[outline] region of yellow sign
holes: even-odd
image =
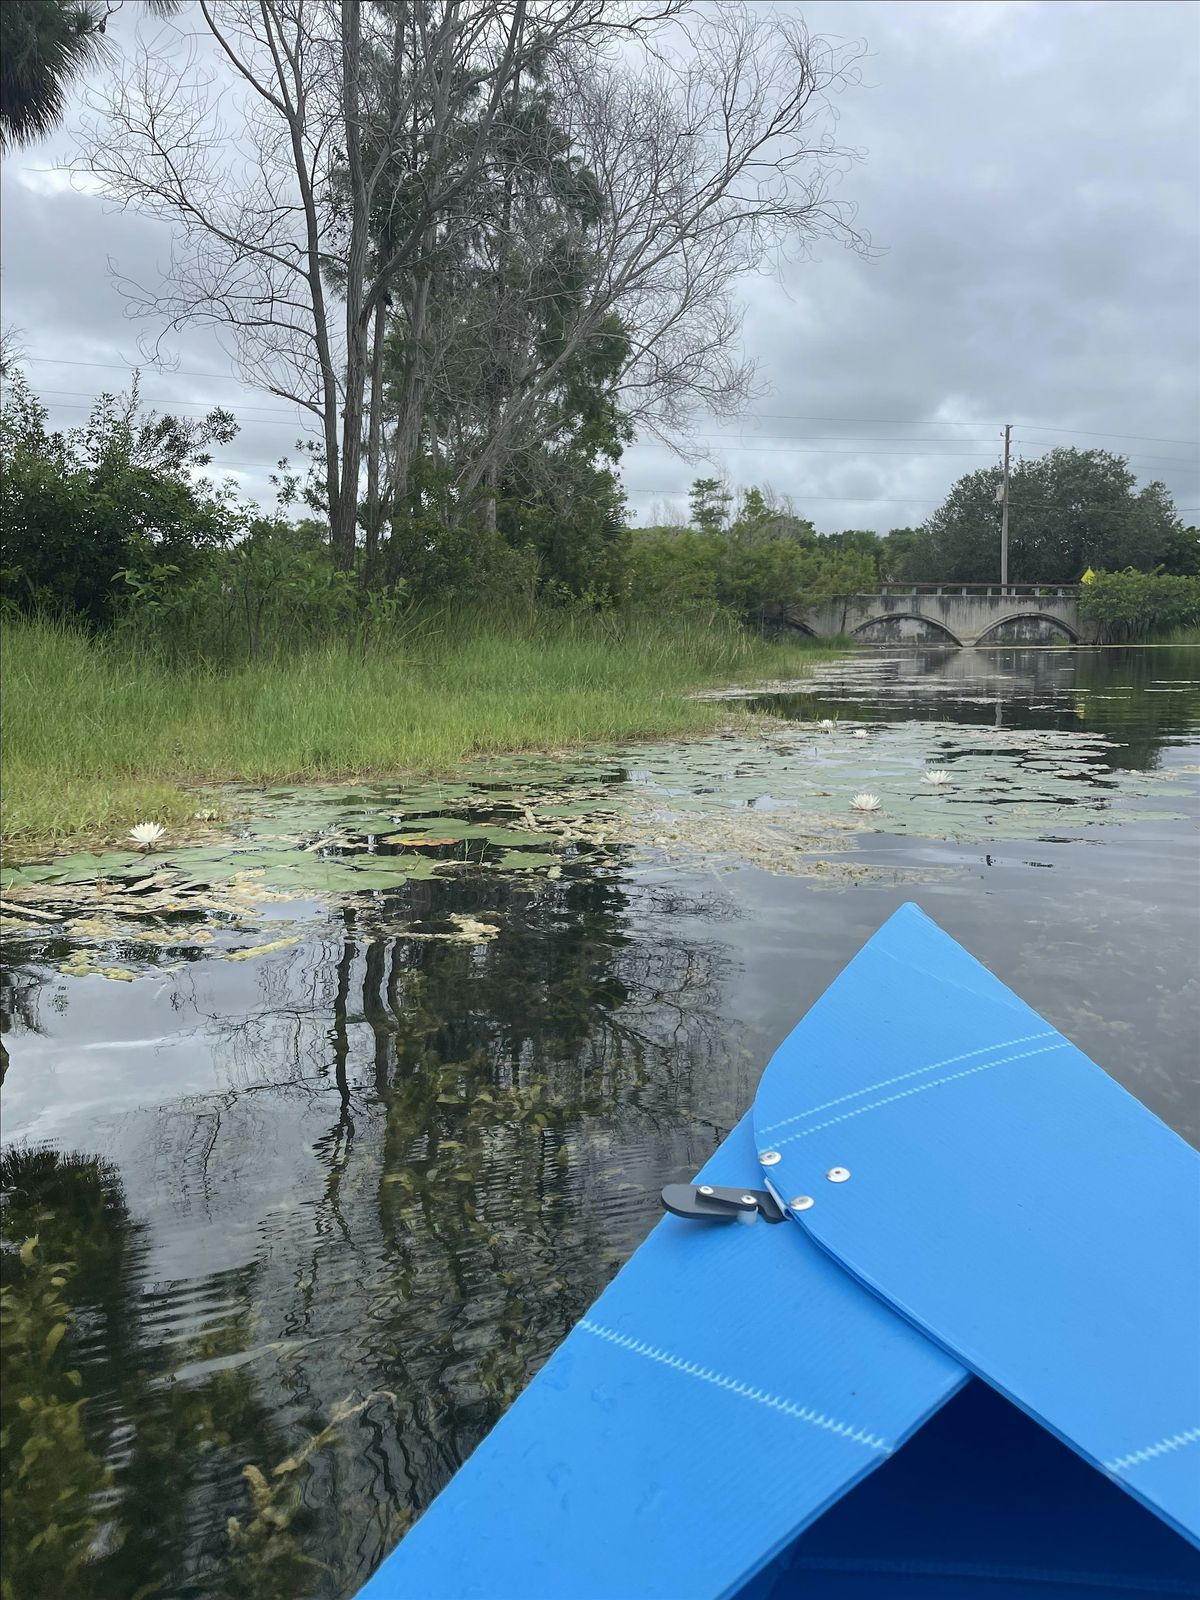
[[[1080,581],[1085,584],[1093,583],[1096,575],[1093,569],[1089,567],[1083,574]]]

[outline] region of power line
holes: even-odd
[[[1196,447],[1196,441],[1191,439],[1165,438],[1161,436],[1147,436],[1105,432],[1097,430],[1080,430],[1061,427],[1057,425],[1042,425],[1026,423],[1019,423],[1014,426],[1031,431],[1066,433],[1075,436],[1103,437],[1135,440],[1143,442],[1164,442]]]
[[[289,421],[276,421],[268,417],[251,415],[247,421],[256,426],[268,426],[287,427],[294,430],[305,425],[307,419],[302,416]],[[73,409],[77,411],[91,412],[94,408],[95,402],[88,404],[55,400],[51,404],[54,410]],[[171,410],[177,410],[182,405],[203,405],[199,402],[164,402],[156,402]],[[44,391],[49,394],[54,391]],[[214,409],[209,405],[208,410]]]
[[[988,439],[970,439],[965,437],[941,438],[916,438],[906,439],[902,436],[871,435],[837,436],[818,434],[761,433],[754,436],[763,439],[788,441],[811,438],[813,442],[864,443],[880,442],[885,443],[909,443],[923,446],[949,443],[992,447]],[[695,433],[688,436],[695,440],[734,441],[744,438],[744,434],[722,433]]]
[[[925,420],[909,418],[839,417],[773,413],[746,413],[755,419],[855,424],[862,423],[882,426],[937,427],[1003,428],[1003,423],[977,419],[961,420],[938,418]],[[1197,440],[1105,432],[1098,430],[1080,430],[1050,425],[1018,423],[1013,426],[1038,431],[1056,432],[1084,436],[1130,439],[1146,442],[1158,442],[1196,447]]]
[[[997,454],[989,447],[975,450],[931,451],[922,449],[842,450],[802,446],[766,446],[721,439],[719,443],[727,443],[750,454],[778,453],[791,456],[808,455],[824,455],[852,460],[864,457],[883,457],[975,460]],[[243,407],[239,411],[255,426],[273,426],[294,429],[311,424],[303,414],[284,420],[286,413]],[[1133,455],[1126,458],[1133,461],[1149,461],[1192,468],[1193,472],[1200,472],[1200,466],[1182,458]],[[184,407],[205,411],[213,409],[208,402],[162,400],[155,403],[175,411]],[[54,409],[93,410],[93,404],[77,404],[55,398],[52,402]],[[41,393],[52,396],[84,394],[86,392],[45,389]],[[903,444],[900,440],[887,440],[887,444]],[[939,442],[918,440],[913,443]]]
[[[166,376],[188,376],[238,384],[245,389],[255,387],[232,374],[161,367],[153,363],[112,363],[81,361],[72,359],[41,356],[22,355],[13,359],[15,365],[25,362],[106,370],[146,372]]]
[[[843,417],[772,413],[745,413],[752,419],[818,422],[840,424],[865,424],[876,426],[991,428],[1000,430],[1005,424],[984,419],[909,418]],[[237,384],[244,389],[255,387],[234,375],[205,371],[157,367],[153,364],[88,362],[65,358],[24,355],[17,360],[47,364],[82,367],[101,370],[144,371],[164,376],[187,376]],[[1196,440],[1066,428],[1052,424],[1017,423],[1013,426],[1031,431],[1064,433],[1076,436],[1104,437],[1199,447]]]
[[[829,501],[858,504],[939,504],[946,498],[946,494],[920,497],[873,497],[846,495],[836,496],[810,494],[803,490],[796,490],[791,497],[799,502],[812,501]],[[626,488],[624,492],[628,495],[658,495],[687,498],[690,494],[690,487],[670,488]],[[1014,497],[1012,504],[1015,510],[1064,509],[1055,502],[1036,502]],[[1118,508],[1109,507],[1096,503],[1090,503],[1065,509],[1117,514]],[[1200,506],[1174,508],[1181,515],[1200,511]]]
[[[285,413],[263,410],[261,414],[256,414],[254,408],[238,407],[238,415],[246,417],[248,421],[257,425],[270,425],[296,428],[309,420],[302,415],[288,420]],[[194,401],[178,401],[146,397],[145,405],[151,409],[160,407],[168,411],[193,410],[197,409],[206,415],[214,409],[229,409],[216,406],[214,402]],[[69,409],[92,411],[96,404],[94,400],[86,404],[76,404],[55,398],[49,403],[54,410]],[[80,393],[76,391],[58,391],[46,389],[41,391],[39,396]]]
[[[944,458],[972,459],[978,456],[995,458],[999,453],[998,447],[983,447],[969,450],[947,451],[928,451],[923,449],[877,450],[864,449],[844,450],[829,450],[807,446],[758,445],[745,440],[717,439],[716,443],[725,447],[758,454],[764,453],[841,455],[847,457],[898,455],[908,457],[926,456]],[[1200,460],[1194,463],[1190,458],[1169,458],[1160,456],[1127,454],[1125,460],[1152,461],[1200,469]],[[936,443],[951,442],[967,444],[971,441],[928,441]],[[903,444],[898,440],[883,440],[888,444]],[[927,441],[914,440],[913,445],[923,445]],[[705,442],[703,435],[696,443]]]
[[[917,456],[972,460],[981,456],[987,458],[995,457],[996,452],[990,449],[983,451],[968,451],[880,450],[859,449],[851,450],[829,450],[807,447],[765,446],[747,445],[737,447],[756,454],[775,453],[790,455],[806,455],[810,454],[838,456],[853,459],[865,456],[902,456],[906,458]]]

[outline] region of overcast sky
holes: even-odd
[[[725,474],[733,487],[769,486],[824,530],[918,523],[962,472],[997,459],[1002,423],[1014,422],[1017,454],[1034,455],[1058,442],[1127,452],[1141,480],[1163,479],[1188,521],[1200,520],[1200,6],[1178,0],[1160,3],[826,1],[796,7],[814,32],[865,39],[864,85],[841,96],[839,138],[865,155],[840,185],[879,250],[869,261],[827,243],[816,260],[748,284],[744,342],[765,391],[742,419],[696,424],[705,463],[682,461],[659,444],[636,444],[626,455],[623,474],[636,521],[685,508],[689,481],[701,473]],[[2,325],[13,332],[57,426],[82,422],[95,392],[125,385],[146,326],[129,321],[105,262],[145,279],[167,258],[166,230],[71,187],[65,135],[4,159]],[[210,332],[173,341],[178,371],[146,373],[143,392],[157,405],[197,413],[218,402],[236,410],[243,431],[218,457],[249,493],[269,496],[265,476],[298,436],[297,414],[276,398],[245,390]],[[126,41],[141,6],[128,5],[113,34]]]

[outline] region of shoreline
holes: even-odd
[[[124,845],[135,822],[160,822],[180,845],[207,837],[226,820],[214,789],[444,779],[479,759],[572,752],[597,743],[700,737],[738,714],[735,699],[695,699],[706,690],[803,679],[812,666],[846,653],[843,640],[782,644],[728,628],[637,622],[606,626],[588,621],[527,632],[465,632],[423,655],[385,647],[368,656],[333,646],[271,663],[252,663],[223,673],[157,663],[111,639],[94,639],[56,623],[10,623],[4,637],[5,767],[0,847],[6,865],[54,858],[86,847]]]

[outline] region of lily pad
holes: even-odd
[[[459,834],[444,835],[415,833],[385,835],[381,842],[387,845],[414,848],[428,848],[452,846],[462,841],[463,835]]]
[[[555,855],[533,851],[510,850],[493,863],[497,870],[511,871],[518,870],[543,870],[557,864],[559,858]]]

